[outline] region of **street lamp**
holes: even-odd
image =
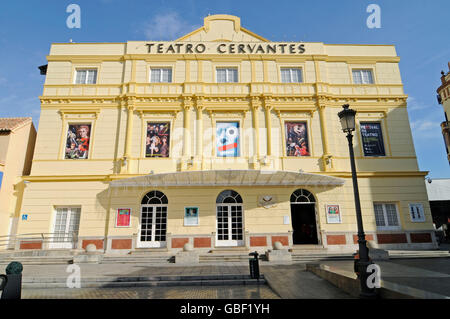
[[[368,298],[372,298],[376,296],[374,289],[370,289],[367,285],[367,279],[368,277],[367,268],[371,263],[369,260],[369,253],[366,242],[363,226],[361,211],[359,194],[353,148],[353,137],[352,133],[355,129],[355,119],[356,111],[352,109],[349,109],[349,105],[345,104],[342,111],[338,113],[342,127],[343,132],[347,134],[351,165],[355,204],[357,221],[358,233],[359,255],[359,260],[357,266],[359,274],[361,289],[361,297]]]

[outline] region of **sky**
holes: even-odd
[[[32,116],[36,128],[39,122],[40,104],[38,97],[42,94],[45,77],[39,74],[38,66],[47,64],[46,57],[53,42],[123,42],[134,40],[173,40],[203,25],[203,18],[209,14],[229,14],[239,16],[243,27],[272,41],[317,42],[344,44],[394,44],[400,59],[400,69],[405,92],[408,96],[408,113],[420,170],[429,172],[430,178],[450,178],[450,166],[446,158],[445,147],[439,124],[444,120],[444,113],[436,98],[436,90],[440,84],[440,70],[448,71],[447,64],[450,60],[449,22],[450,0],[382,0],[343,0],[339,1],[271,0],[186,0],[180,1],[170,0],[70,0],[48,0],[32,1],[3,1],[0,5],[0,117]],[[69,15],[66,10],[71,3],[81,7],[81,28],[67,28],[66,21]],[[381,10],[381,28],[368,29],[366,21],[370,14],[366,10],[370,4],[377,4]]]

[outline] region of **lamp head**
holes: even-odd
[[[343,106],[343,110],[338,113],[340,120],[343,132],[348,133],[349,133],[355,130],[355,119],[356,111],[352,109],[349,109],[349,105],[348,104],[344,104]]]

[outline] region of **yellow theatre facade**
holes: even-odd
[[[272,248],[274,242],[279,241],[285,246],[314,245],[335,250],[355,249],[357,229],[347,140],[341,130],[337,114],[346,102],[357,111],[354,145],[365,232],[372,247],[391,248],[434,248],[436,244],[424,181],[425,172],[419,171],[408,119],[406,97],[401,80],[395,48],[389,45],[332,45],[321,43],[271,42],[242,27],[238,16],[214,15],[204,18],[204,26],[173,42],[131,41],[124,43],[76,43],[52,44],[48,58],[48,67],[41,102],[41,113],[31,173],[23,178],[23,197],[15,241],[11,244],[17,249],[82,249],[92,242],[101,252],[122,253],[142,249],[165,249],[175,252],[190,242],[196,250],[210,250],[222,247],[241,247],[261,251]]]

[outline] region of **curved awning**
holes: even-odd
[[[112,181],[110,187],[127,187],[152,186],[156,187],[165,186],[228,186],[226,185],[243,186],[286,186],[296,185],[294,186],[309,185],[339,186],[344,184],[344,179],[330,176],[311,173],[287,171],[249,170],[205,170],[201,171],[187,171],[153,174],[143,176],[128,178]]]

